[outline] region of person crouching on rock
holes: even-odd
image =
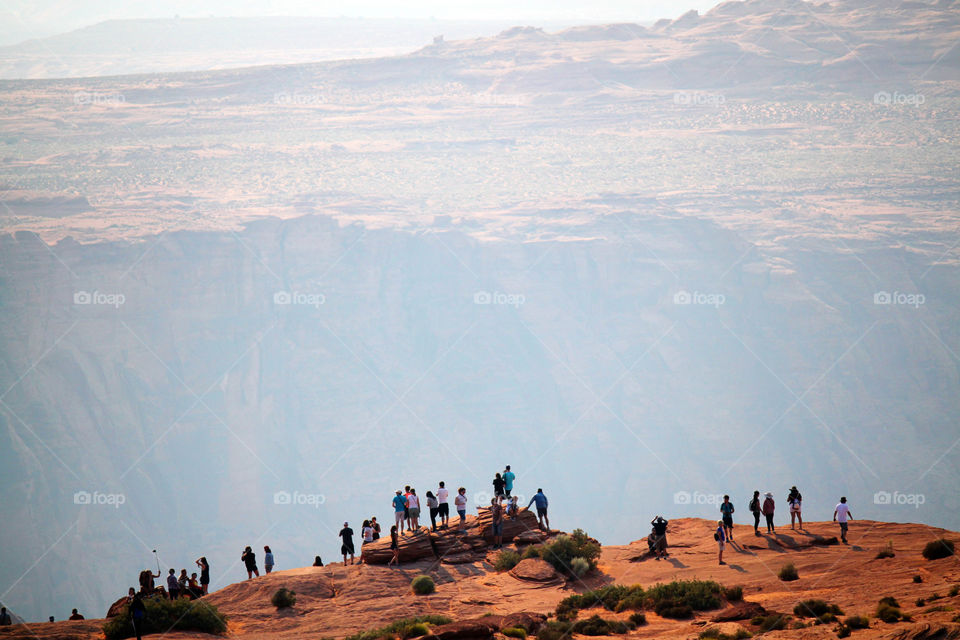
[[[507,505],[506,509],[506,513],[509,518],[513,519],[517,518],[519,513],[518,496],[511,496]]]
[[[347,563],[347,555],[350,555],[350,565],[354,563],[355,552],[353,538],[354,532],[349,526],[348,522],[344,522],[343,528],[338,535],[342,538],[341,553],[343,556],[343,562],[346,567]]]
[[[255,575],[259,578],[259,573],[256,562],[256,557],[250,546],[247,546],[241,556],[241,560],[243,561],[248,574],[248,580],[250,579]]]
[[[667,551],[667,539],[666,534],[668,521],[658,514],[651,522],[654,538],[654,552],[657,560],[668,557]]]

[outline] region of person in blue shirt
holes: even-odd
[[[401,534],[403,533],[407,507],[407,503],[400,490],[397,490],[395,496],[392,501],[393,506],[395,510],[395,522]]]
[[[502,476],[504,482],[505,496],[509,498],[513,489],[514,482],[515,478],[515,474],[511,470],[510,465],[506,465],[505,470]]]
[[[726,539],[733,541],[733,515],[735,508],[728,495],[724,495],[722,504],[720,506],[720,510],[722,514],[722,522],[726,535]]]
[[[726,540],[727,540],[725,524],[722,520],[717,523],[718,525],[714,536],[718,544],[718,558],[720,566],[725,564],[722,558]]]
[[[530,505],[536,503],[537,516],[538,516],[540,529],[549,531],[549,520],[547,516],[548,502],[547,498],[543,492],[542,488],[538,488],[537,492],[530,501],[527,508],[529,509]]]

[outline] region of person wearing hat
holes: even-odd
[[[774,518],[775,507],[775,503],[771,492],[765,492],[765,499],[762,506],[762,512],[766,519],[767,529],[767,533],[775,533],[773,518]]]
[[[343,556],[343,561],[344,565],[347,565],[347,555],[350,555],[350,564],[353,565],[355,553],[353,538],[354,532],[349,526],[348,522],[344,522],[343,528],[338,535],[342,538],[341,552]]]
[[[791,488],[787,498],[791,520],[791,529],[794,529],[795,521],[798,521],[800,530],[802,530],[802,517],[801,510],[802,496],[795,485]]]
[[[395,523],[399,528],[399,533],[403,533],[407,509],[407,503],[400,490],[397,490],[392,502],[395,512]]]

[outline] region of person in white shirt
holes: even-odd
[[[445,483],[441,481],[436,495],[438,503],[438,515],[441,521],[441,525],[440,528],[444,529],[448,527],[449,514],[448,491],[445,487]]]
[[[840,502],[836,507],[833,518],[834,521],[838,522],[841,530],[841,541],[846,544],[847,542],[848,520],[854,519],[846,502],[847,501],[846,497],[841,497]]]
[[[416,532],[419,530],[419,522],[418,522],[420,511],[420,506],[419,499],[416,494],[415,489],[411,488],[410,493],[407,497],[407,505],[409,510],[411,531]]]
[[[466,497],[466,489],[462,487],[458,489],[458,494],[455,499],[455,504],[460,520],[459,525],[460,531],[465,531],[467,498]]]

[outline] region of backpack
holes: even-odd
[[[761,510],[760,507],[759,498],[755,498],[750,501],[748,506],[748,510],[752,512],[758,512]]]
[[[714,532],[713,536],[715,541],[719,541],[719,534],[716,532]]]

